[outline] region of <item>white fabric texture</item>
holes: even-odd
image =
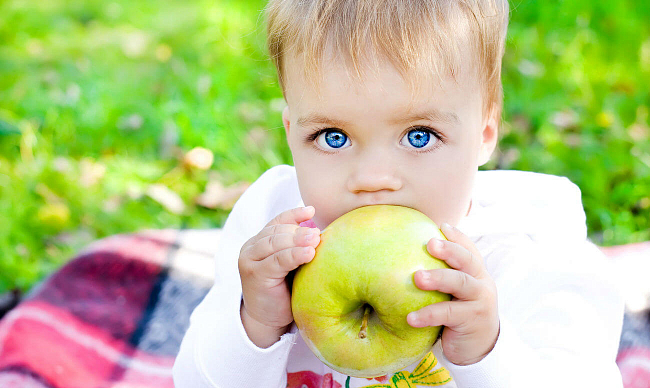
[[[439,340],[432,350],[438,361],[436,368],[445,367],[453,379],[443,387],[519,388],[524,387],[622,387],[621,376],[615,362],[622,325],[624,309],[622,295],[611,275],[610,263],[588,239],[580,189],[566,178],[522,171],[480,171],[477,175],[469,213],[457,227],[472,239],[483,256],[486,267],[497,285],[501,329],[495,348],[480,362],[466,366],[454,365],[445,358]],[[364,387],[380,383],[374,380],[350,378],[330,369],[314,356],[303,341],[295,326],[276,343],[267,349],[257,348],[247,336],[240,319],[241,286],[237,263],[241,246],[261,230],[270,220],[283,211],[303,206],[294,166],[280,165],[268,170],[254,182],[236,203],[223,228],[216,258],[216,283],[193,313],[173,369],[175,387],[252,388],[287,388],[287,374],[309,371],[321,376],[328,374],[343,387]]]

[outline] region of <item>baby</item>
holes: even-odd
[[[282,119],[295,166],[279,165],[265,172],[240,198],[225,223],[219,245],[215,285],[194,312],[173,369],[176,387],[258,388],[443,386],[448,387],[623,387],[615,361],[623,316],[623,301],[607,275],[607,262],[588,238],[579,189],[565,178],[517,171],[477,171],[490,157],[496,147],[502,106],[501,67],[509,13],[508,0],[271,0],[267,7],[269,48],[287,104]],[[288,275],[301,265],[313,260],[321,231],[336,218],[356,208],[376,204],[396,204],[420,210],[440,226],[448,241],[432,238],[425,247],[431,255],[445,261],[451,268],[416,272],[413,278],[417,288],[451,293],[453,300],[430,305],[403,317],[412,327],[443,326],[441,338],[430,351],[426,371],[416,363],[398,374],[369,379],[351,378],[325,366],[306,346],[293,323]]]

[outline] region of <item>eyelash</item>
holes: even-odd
[[[441,146],[441,143],[445,144],[446,142],[443,136],[439,133],[433,129],[427,126],[416,126],[408,129],[409,133],[412,130],[420,130],[428,132],[435,137],[438,141],[435,146],[430,147],[425,150],[421,151],[414,151],[420,154],[428,153],[434,151]],[[313,144],[323,132],[334,131],[340,132],[345,134],[344,132],[338,129],[330,127],[323,127],[325,128],[315,129],[312,133],[305,136],[304,141],[307,144]],[[325,151],[318,147],[315,147],[317,151],[326,154],[332,154],[337,152]]]

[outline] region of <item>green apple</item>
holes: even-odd
[[[435,291],[420,290],[415,286],[413,278],[415,272],[424,269],[450,268],[444,262],[431,256],[425,247],[430,238],[444,238],[436,224],[423,213],[408,207],[391,205],[373,205],[358,208],[341,216],[324,229],[313,260],[297,269],[293,280],[292,291],[292,314],[302,337],[315,355],[324,363],[333,369],[350,376],[359,377],[375,377],[397,372],[403,368],[422,359],[437,340],[441,327],[414,328],[407,323],[406,314],[434,303],[450,300],[450,295]]]

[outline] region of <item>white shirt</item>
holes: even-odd
[[[623,322],[624,302],[605,257],[587,238],[587,232],[579,188],[566,178],[521,171],[479,171],[475,182],[470,212],[457,227],[472,239],[483,256],[486,268],[496,283],[501,330],[494,349],[480,362],[466,366],[455,365],[445,358],[439,340],[431,350],[437,361],[428,373],[444,367],[452,379],[442,386],[446,388],[463,387],[500,388],[563,387],[622,388],[621,376],[615,361]],[[294,166],[282,165],[269,169],[252,184],[236,203],[223,228],[216,258],[216,277],[214,285],[193,313],[173,369],[175,387],[266,388],[339,387],[365,387],[377,384],[392,387],[402,386],[391,382],[391,375],[381,381],[347,377],[327,367],[307,348],[295,326],[276,343],[265,349],[259,348],[249,340],[240,319],[241,285],[237,262],[242,245],[261,230],[270,220],[285,210],[303,206]],[[412,373],[417,363],[406,369]]]

